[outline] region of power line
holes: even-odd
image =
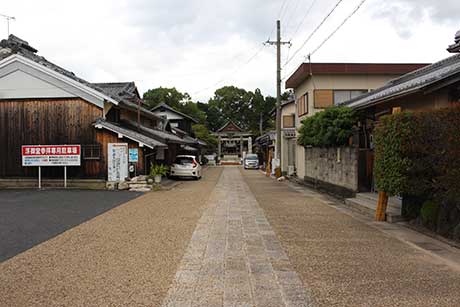
[[[340,4],[344,0],[339,0],[332,9],[323,19],[320,23],[311,33],[307,38],[301,45],[294,53],[291,57],[292,58],[288,59],[285,65],[286,66],[302,49],[307,43],[321,27],[327,20],[332,14],[335,10]]]
[[[292,11],[291,9],[291,13],[285,16],[286,23],[285,23],[284,27],[287,31],[288,30],[290,25],[291,25],[291,21],[295,15],[296,12],[301,0],[297,0],[294,5]]]
[[[282,19],[281,18],[283,14],[283,12],[287,11],[284,9],[288,6],[285,5],[290,1],[288,0],[284,0],[279,11],[278,18],[278,19]]]
[[[320,48],[340,30],[351,17],[353,17],[364,4],[367,0],[362,0],[358,5],[332,32],[310,53],[309,53],[307,57],[310,61],[311,56],[317,52]],[[296,67],[290,74],[283,76],[283,80],[288,76],[292,75],[297,69]]]
[[[281,18],[282,13],[285,6],[288,1],[289,0],[284,0],[281,5],[278,12],[278,18],[276,19],[280,20]],[[270,40],[276,28],[276,24],[275,24],[270,32],[270,33],[267,40]]]
[[[357,7],[353,10],[351,14],[349,14],[337,28],[324,40],[308,55],[310,56],[317,52],[335,33],[354,15],[357,13],[357,12],[362,6],[366,1],[367,0],[362,0]]]
[[[298,32],[303,25],[310,13],[313,7],[317,0],[313,0],[309,7],[308,8],[305,15],[304,16],[294,32],[291,36],[291,41],[294,37]]]

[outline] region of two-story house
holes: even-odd
[[[390,64],[376,63],[372,64],[366,63],[303,63],[298,68],[287,80],[285,86],[288,89],[293,89],[295,97],[295,120],[294,125],[298,130],[303,119],[334,105],[338,105],[355,97],[365,94],[372,90],[380,87],[389,81],[402,75],[426,66],[426,64]],[[295,168],[296,176],[302,180],[305,176],[305,150],[303,146],[296,144],[294,164]],[[283,170],[288,170],[283,167]]]

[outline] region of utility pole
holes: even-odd
[[[277,49],[277,79],[276,83],[277,89],[276,114],[276,148],[275,155],[276,159],[280,162],[278,167],[281,169],[281,45],[291,45],[290,41],[285,42],[281,41],[281,31],[280,20],[277,20],[277,41],[267,41],[266,44],[271,45],[276,45]]]

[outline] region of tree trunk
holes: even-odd
[[[388,196],[386,192],[379,192],[378,202],[376,210],[375,219],[377,221],[386,221],[386,211],[388,203]]]

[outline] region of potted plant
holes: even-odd
[[[152,177],[154,178],[154,182],[158,184],[161,183],[161,177],[167,175],[168,171],[168,167],[162,164],[154,164],[156,165],[152,165],[150,171],[150,177]]]

